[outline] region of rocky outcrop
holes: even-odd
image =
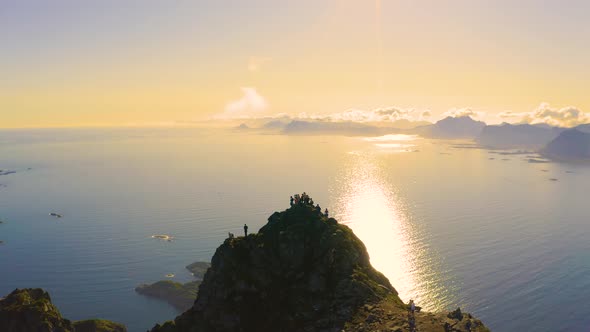
[[[97,320],[73,322],[67,319],[63,318],[58,310],[52,303],[49,294],[43,290],[38,288],[36,289],[17,289],[11,293],[5,298],[0,300],[0,331],[5,332],[116,332],[126,332],[126,328],[123,325],[104,320]]]
[[[212,260],[212,265],[205,276],[193,307],[172,321],[154,327],[152,332],[263,331],[364,331],[390,330],[394,323],[402,327],[408,311],[387,278],[371,266],[365,246],[347,226],[339,224],[335,219],[326,217],[311,205],[296,205],[285,211],[274,213],[259,231],[246,237],[228,238],[217,250]],[[428,323],[422,331],[442,331],[447,317],[441,313],[434,319],[428,316]],[[418,326],[423,322],[418,315]],[[487,331],[482,328],[471,331]],[[367,329],[372,326],[380,329]]]
[[[305,205],[293,207],[283,212],[273,214],[257,234],[251,234],[247,237],[229,238],[218,248],[212,260],[212,267],[207,271],[194,306],[174,321],[155,327],[153,331],[331,331],[342,327],[358,308],[367,303],[377,302],[391,295],[397,304],[403,305],[395,290],[381,273],[372,268],[364,245],[347,226],[338,224],[335,219],[325,217],[313,207]]]
[[[387,298],[376,304],[363,306],[344,326],[343,331],[366,332],[384,331],[393,332],[404,332],[411,331],[410,322],[413,318],[415,322],[416,331],[423,332],[489,332],[482,322],[471,315],[467,313],[462,313],[460,309],[450,312],[416,312],[413,316],[408,312],[407,307],[401,310],[394,302]]]

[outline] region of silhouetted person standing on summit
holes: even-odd
[[[246,238],[247,236],[248,228],[247,224],[244,224],[244,232]]]

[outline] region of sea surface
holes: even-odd
[[[46,289],[64,316],[73,320],[100,317],[126,324],[131,332],[145,331],[157,323],[172,319],[179,313],[169,305],[134,293],[137,284],[160,280],[172,272],[181,283],[192,279],[184,267],[195,261],[209,260],[229,231],[240,235],[244,222],[255,232],[273,212],[289,207],[289,196],[304,191],[341,222],[349,225],[367,246],[374,266],[386,274],[405,302],[412,298],[427,310],[450,310],[458,306],[474,314],[494,331],[590,331],[590,167],[586,165],[529,162],[530,154],[505,154],[474,148],[466,142],[439,141],[396,135],[374,138],[323,136],[288,136],[199,128],[38,129],[0,130],[0,169],[17,171],[0,177],[0,251],[0,294],[4,295],[16,288],[41,287]],[[156,233],[173,236],[172,242],[152,238]],[[62,218],[50,217],[49,212],[61,213]]]

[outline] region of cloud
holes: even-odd
[[[455,117],[453,118],[468,116],[474,118],[481,118],[485,116],[485,112],[478,112],[473,110],[469,108],[466,108],[456,109],[455,108],[443,113],[443,117]]]
[[[423,111],[420,116],[421,119],[426,119],[432,116],[432,114],[430,110],[425,110],[427,111]]]
[[[570,106],[559,109],[553,108],[547,103],[541,103],[536,109],[531,112],[511,112],[509,111],[500,113],[498,117],[505,119],[516,119],[516,122],[533,124],[544,123],[552,126],[567,127],[572,127],[590,122],[590,113],[583,112],[576,107]]]
[[[405,109],[397,107],[388,107],[386,108],[380,108],[372,110],[367,110],[351,109],[346,111],[320,115],[314,114],[301,113],[296,117],[303,119],[308,119],[329,121],[338,122],[346,121],[355,122],[394,122],[400,120],[405,120],[414,121],[421,119],[420,115],[416,116],[417,111],[413,109]]]
[[[406,109],[395,107],[380,108],[372,110],[368,110],[351,109],[346,111],[333,113],[323,114],[302,112],[293,115],[285,113],[269,114],[261,114],[269,107],[264,98],[258,94],[254,88],[242,88],[243,95],[241,99],[228,103],[224,112],[213,117],[216,119],[267,119],[273,120],[277,119],[282,120],[307,120],[331,122],[385,123],[390,122],[395,122],[399,120],[416,121],[423,121],[431,115],[429,110],[419,111],[412,109]]]
[[[264,97],[259,94],[254,87],[242,87],[243,96],[239,99],[228,103],[223,112],[212,117],[216,119],[255,119],[308,120],[332,122],[384,123],[405,120],[413,122],[418,121],[424,121],[431,116],[431,110],[418,110],[395,107],[378,108],[373,110],[368,110],[352,109],[341,112],[323,114],[302,112],[294,115],[285,113],[269,114],[264,113],[268,108],[268,104]]]
[[[225,107],[224,112],[215,117],[220,118],[247,118],[255,116],[258,114],[263,112],[268,109],[268,104],[265,98],[257,92],[256,88],[252,87],[241,87],[242,94],[242,98],[229,102]]]
[[[271,59],[273,58],[267,57],[251,56],[249,59],[247,69],[251,72],[257,72],[261,70],[263,65],[273,60]]]

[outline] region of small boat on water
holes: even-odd
[[[62,215],[61,215],[57,213],[52,212],[50,213],[49,214],[49,215],[57,218],[62,218]]]

